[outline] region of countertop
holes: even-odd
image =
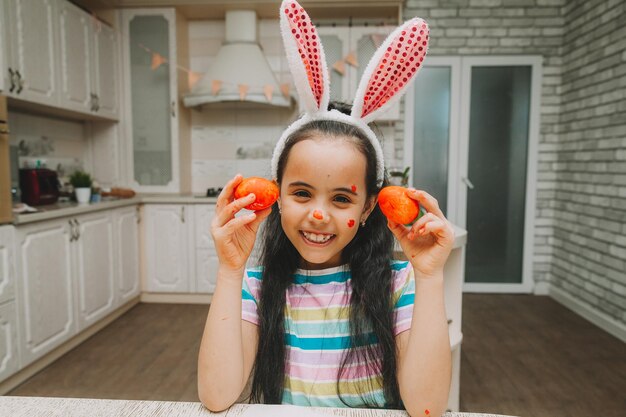
[[[217,197],[206,197],[203,195],[181,194],[138,194],[131,198],[126,198],[104,197],[99,203],[80,204],[73,202],[60,202],[49,205],[37,206],[37,212],[30,213],[14,214],[13,225],[21,225],[29,223],[82,214],[99,211],[146,203],[159,204],[216,204]]]
[[[0,416],[23,417],[30,417],[34,416],[43,417],[51,416],[76,417],[110,417],[117,416],[121,417],[174,416],[198,417],[203,416],[239,417],[245,414],[245,417],[265,417],[269,416],[282,417],[290,416],[313,417],[314,413],[320,413],[326,415],[344,417],[408,417],[407,412],[392,410],[358,409],[342,408],[325,408],[282,406],[267,406],[240,404],[236,404],[224,412],[214,414],[205,408],[198,402],[178,402],[92,399],[45,397],[21,397],[1,396],[0,401]],[[498,417],[493,414],[447,412],[442,417]]]

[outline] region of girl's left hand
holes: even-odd
[[[451,251],[454,240],[454,229],[441,210],[436,199],[424,191],[410,188],[407,193],[409,197],[419,202],[420,206],[428,212],[420,218],[410,227],[388,220],[388,227],[398,240],[403,251],[412,265],[417,277],[433,277],[443,271],[443,267]]]

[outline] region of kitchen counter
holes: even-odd
[[[135,417],[154,416],[177,416],[198,417],[202,416],[241,417],[284,417],[298,415],[305,417],[325,416],[352,417],[409,417],[405,411],[365,409],[300,407],[288,406],[269,406],[236,404],[222,413],[213,413],[205,408],[198,402],[177,402],[91,399],[47,397],[20,397],[2,396],[0,400],[0,415],[16,417],[47,416],[80,417],[96,417],[131,416]],[[492,414],[448,412],[441,417],[498,417]]]
[[[216,204],[217,197],[206,197],[203,195],[181,194],[138,194],[131,198],[104,197],[101,202],[86,204],[79,204],[75,202],[59,202],[51,205],[37,206],[37,212],[17,214],[14,214],[13,225],[20,225],[57,218],[76,215],[105,210],[146,203],[161,204]]]

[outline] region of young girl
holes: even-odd
[[[288,56],[291,48],[290,66],[306,113],[286,129],[276,146],[272,161],[272,173],[280,188],[280,198],[273,207],[255,213],[234,217],[240,210],[255,201],[254,194],[235,200],[233,191],[243,178],[238,175],[226,184],[218,199],[211,229],[220,263],[216,286],[199,353],[198,386],[201,402],[212,411],[225,410],[240,397],[252,372],[251,400],[257,402],[294,405],[405,408],[412,417],[441,414],[446,407],[451,373],[451,357],[443,295],[443,267],[453,245],[453,229],[440,210],[435,199],[423,191],[410,190],[409,194],[428,212],[410,227],[386,220],[377,205],[377,194],[386,183],[381,147],[367,123],[399,97],[404,88],[397,88],[398,73],[383,91],[387,99],[372,106],[364,92],[372,79],[385,79],[377,65],[384,59],[395,61],[403,49],[412,53],[414,45],[398,44],[400,38],[410,40],[410,32],[427,39],[427,28],[421,19],[408,22],[389,36],[369,64],[351,110],[329,103],[327,73],[321,44],[309,52],[292,39],[314,40],[318,37],[303,9],[294,0],[285,0],[281,8],[281,23]],[[267,218],[259,267],[245,270],[260,225]],[[392,261],[394,235],[410,262]],[[420,63],[426,50],[414,60]],[[416,74],[407,66],[409,76]]]

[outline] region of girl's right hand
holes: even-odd
[[[227,183],[218,197],[216,207],[216,212],[211,225],[211,231],[220,265],[220,269],[224,269],[235,272],[243,271],[253,248],[260,223],[271,213],[271,207],[249,214],[236,217],[234,216],[243,208],[254,202],[256,198],[252,193],[239,199],[234,199],[234,190],[244,178],[239,173]]]

